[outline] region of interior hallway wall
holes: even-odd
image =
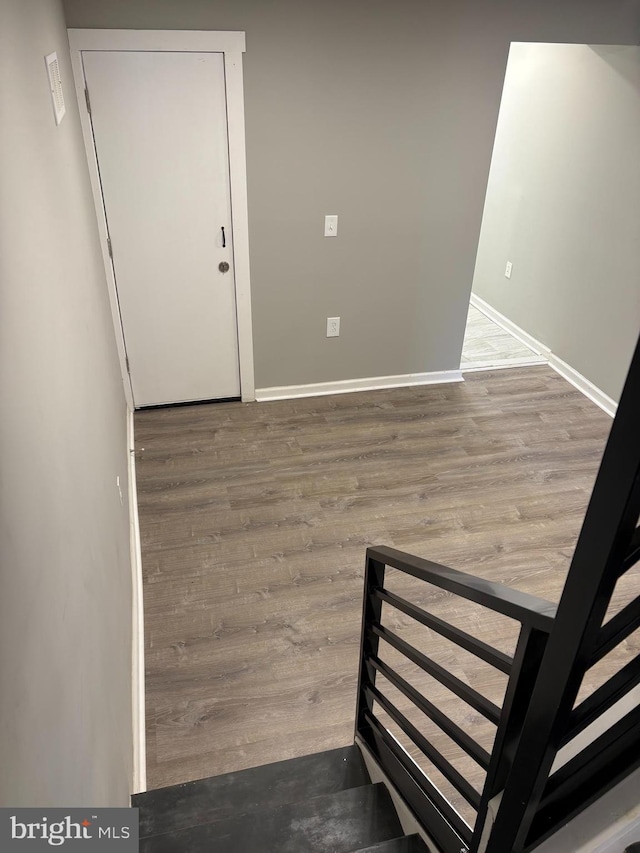
[[[156,0],[64,0],[69,27],[246,30],[245,81],[249,204],[256,380],[257,387],[456,369],[459,364],[492,148],[510,41],[637,44],[640,38],[640,5],[634,0],[540,0],[399,0],[395,4],[376,0]],[[338,238],[322,238],[324,214],[339,214]],[[340,338],[325,338],[327,316],[341,316]]]
[[[132,778],[131,641],[132,613],[128,515],[126,409],[70,65],[67,36],[61,0],[2,0],[0,11],[0,457],[0,806],[127,806]],[[59,127],[55,125],[44,56],[57,50],[68,111]],[[115,480],[119,475],[123,494],[122,504]]]
[[[492,161],[472,291],[534,337],[616,401],[619,397],[640,328],[640,47],[536,44],[514,44],[511,48]],[[506,261],[514,263],[510,280],[504,276]]]

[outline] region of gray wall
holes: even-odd
[[[126,411],[75,98],[61,0],[1,0],[0,11],[0,394],[2,410],[0,430],[0,806],[126,805],[132,771],[131,666],[131,583],[127,502]],[[43,56],[57,50],[67,102],[67,115],[56,129]],[[121,506],[116,484],[119,474],[126,502]]]
[[[397,0],[270,0],[65,0],[69,27],[246,30],[245,80],[249,203],[257,387],[458,368],[493,140],[510,40],[637,44],[640,35],[638,2],[625,0],[541,0]],[[339,213],[339,237],[322,238],[325,213]],[[326,316],[342,316],[341,338],[325,338]]]
[[[512,45],[497,130],[473,284],[473,291],[539,341],[617,401],[640,329],[640,47],[598,47],[583,45]],[[514,263],[510,281],[504,277],[506,261]]]

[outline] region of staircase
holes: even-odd
[[[405,836],[388,792],[382,783],[372,784],[358,747],[352,746],[147,792],[132,797],[132,806],[139,808],[140,832],[140,853],[200,853],[208,850],[217,853],[361,853],[427,853],[427,849],[418,836]]]

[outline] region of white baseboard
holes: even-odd
[[[587,379],[568,364],[551,352],[549,358],[549,365],[558,373],[597,405],[611,417],[615,417],[617,409],[617,403]]]
[[[464,381],[460,370],[449,370],[436,372],[376,377],[301,385],[278,386],[256,389],[255,393],[257,401],[273,401],[363,391],[379,390],[393,388],[460,382]]]
[[[132,714],[133,738],[133,768],[132,793],[139,793],[146,790],[146,752],[144,632],[143,587],[140,536],[136,484],[134,426],[134,412],[128,408],[127,425],[127,437],[129,466],[128,491],[130,522],[130,545],[132,572]]]
[[[546,359],[550,367],[591,400],[610,416],[614,418],[617,410],[617,403],[571,366],[553,353],[550,348],[543,344],[503,315],[475,294],[471,294],[470,303],[503,329],[511,334],[535,352]]]

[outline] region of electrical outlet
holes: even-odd
[[[332,337],[339,336],[340,332],[340,317],[331,317],[327,319],[327,326],[326,337]]]
[[[512,262],[508,261],[506,264],[505,272],[505,276],[508,280],[509,279],[511,278],[512,268]]]

